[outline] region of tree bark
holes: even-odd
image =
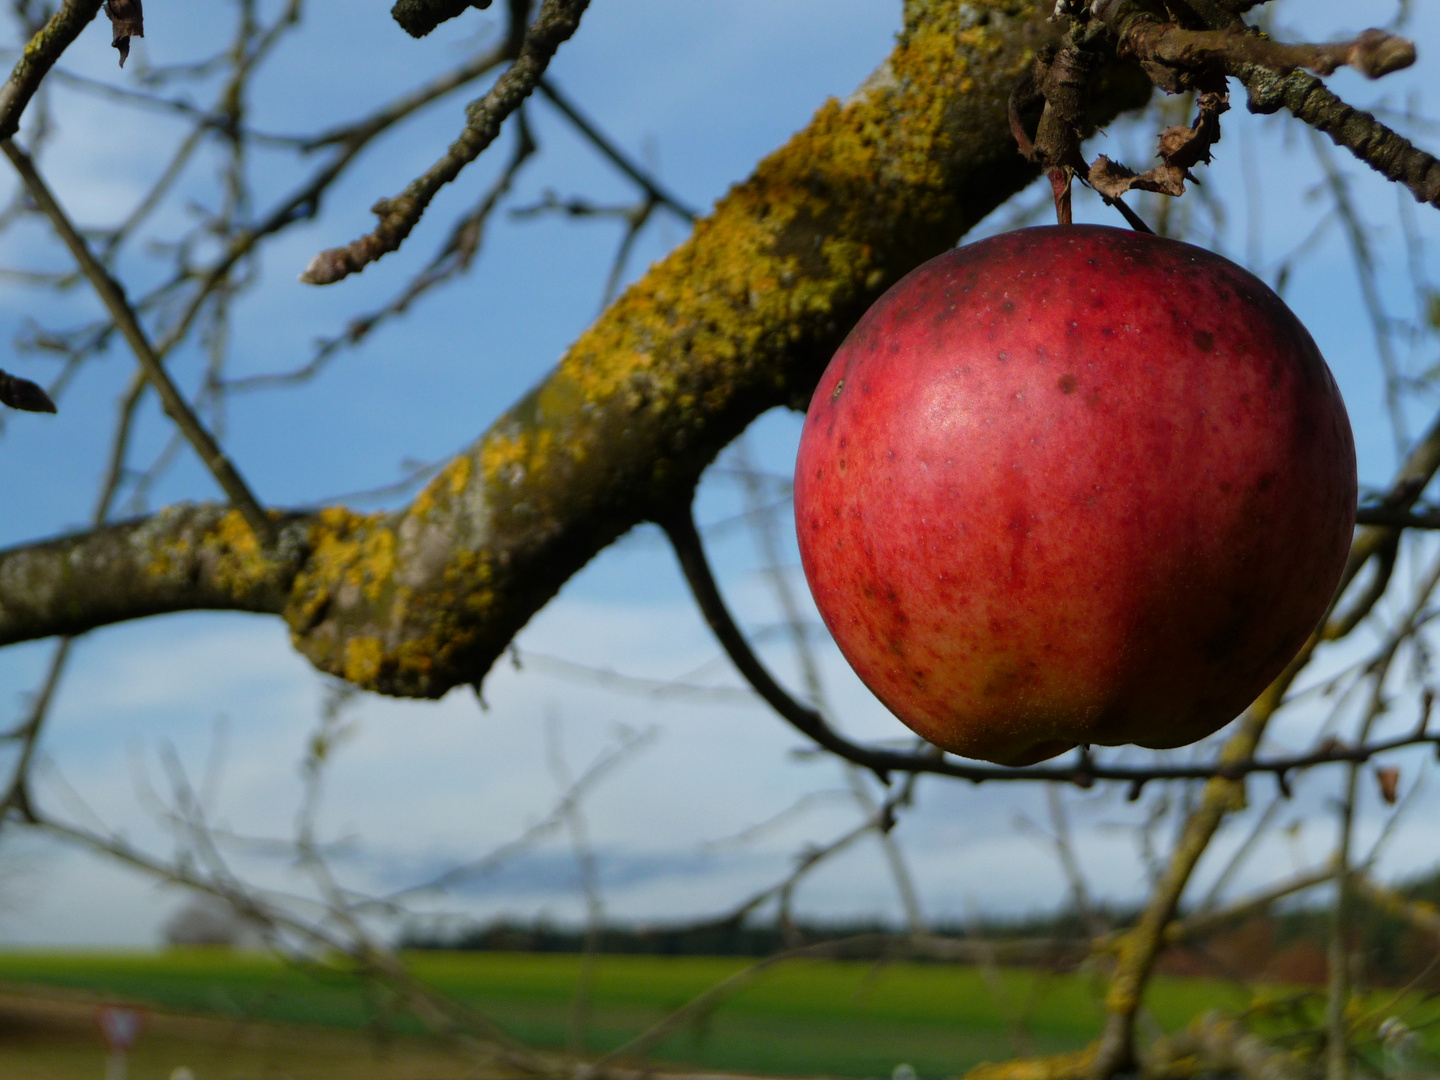
[[[375,692],[436,698],[458,684],[477,683],[519,629],[593,556],[635,525],[688,498],[707,463],[753,419],[776,404],[802,408],[830,355],[868,305],[909,270],[942,251],[1037,173],[1018,153],[1006,118],[1010,90],[1056,31],[1046,18],[1052,5],[1018,0],[907,0],[903,28],[891,56],[848,100],[823,104],[811,122],[722,199],[688,239],[610,306],[539,385],[503,415],[401,512],[364,516],[339,507],[280,519],[280,555],[268,559],[236,512],[217,507],[177,506],[148,519],[0,553],[0,644],[87,630],[117,621],[181,610],[228,608],[284,615],[298,649],[320,669]],[[1097,96],[1099,120],[1146,101],[1151,86],[1136,70],[1116,67]]]

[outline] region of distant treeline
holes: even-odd
[[[543,923],[527,924],[502,920],[490,924],[464,929],[445,936],[410,931],[401,939],[403,948],[522,952],[573,953],[586,951],[587,947],[602,953],[678,956],[765,956],[798,944],[808,944],[871,933],[894,934],[894,928],[877,923],[828,926],[800,925],[786,933],[771,925],[728,925],[691,927],[603,926],[590,942],[584,929],[561,927]]]
[[[544,921],[529,923],[505,919],[443,932],[412,927],[400,937],[401,948],[439,950],[574,953],[591,949],[599,953],[678,956],[767,956],[785,949],[853,938],[872,938],[868,948],[847,951],[850,956],[883,955],[904,938],[904,932],[892,924],[879,921],[835,922],[799,922],[783,928],[772,923],[717,923],[702,925],[607,925],[596,929],[592,942],[584,928],[554,925]],[[1084,942],[1090,937],[1072,911],[1056,915],[1007,920],[984,920],[964,925],[939,923],[927,927],[931,935],[954,940],[1054,941]],[[1107,911],[1099,913],[1108,925],[1120,925],[1133,919],[1138,912]]]
[[[878,921],[839,923],[802,922],[785,928],[774,924],[730,923],[679,926],[605,925],[590,938],[584,928],[503,920],[443,932],[412,927],[402,935],[399,945],[412,949],[558,953],[575,953],[592,950],[605,954],[762,957],[799,946],[864,937],[864,948],[846,950],[849,957],[879,957],[895,953],[904,936],[896,926]],[[1205,975],[1313,985],[1325,981],[1330,914],[1322,905],[1294,906],[1236,922],[1199,941],[1168,950],[1160,967],[1171,974]],[[1055,915],[931,925],[929,933],[953,943],[949,959],[972,960],[992,957],[999,962],[1071,968],[1084,959],[1091,933],[1072,909]],[[1391,914],[1359,904],[1353,933],[1363,959],[1364,979],[1373,985],[1419,985],[1440,991],[1440,942]],[[1405,897],[1440,906],[1439,870],[1395,887]],[[1105,910],[1090,914],[1089,925],[1125,926],[1139,913],[1132,910]],[[980,940],[997,943],[994,950],[977,952]]]

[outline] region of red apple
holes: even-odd
[[[1030,764],[1082,744],[1174,747],[1197,741],[1236,717],[1287,664],[1322,617],[1342,572],[1353,533],[1357,488],[1353,439],[1339,390],[1310,335],[1278,296],[1254,276],[1218,255],[1183,243],[1110,228],[1072,226],[1025,229],[962,247],[927,262],[890,289],[855,326],[819,382],[805,421],[795,475],[795,513],[803,566],[820,612],[843,654],[869,688],[910,728],[947,751],[1004,764]]]

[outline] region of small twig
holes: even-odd
[[[518,52],[518,34],[524,33],[522,25],[512,29],[506,40],[478,54],[444,74],[405,94],[362,120],[328,129],[312,137],[296,137],[296,142],[303,150],[311,152],[330,146],[359,147],[413,113],[481,77]]]
[[[865,934],[829,942],[824,942],[792,949],[764,958],[721,981],[669,1014],[640,1035],[600,1058],[593,1066],[593,1073],[603,1075],[606,1067],[623,1060],[641,1057],[675,1031],[710,1012],[723,1000],[742,990],[771,968],[791,960],[806,958],[843,956],[849,951],[893,942],[891,935]]]
[[[1431,904],[1414,901],[1364,875],[1354,875],[1352,882],[1356,895],[1383,911],[1407,922],[1414,927],[1440,939],[1440,912]]]
[[[1095,909],[1090,897],[1090,892],[1072,842],[1068,815],[1062,800],[1061,788],[1054,784],[1047,784],[1046,789],[1047,807],[1054,832],[1050,838],[1069,885],[1077,916],[1090,934],[1096,937],[1105,930],[1104,920]]]
[[[427,893],[434,893],[492,872],[511,858],[533,846],[537,840],[564,827],[570,815],[588,793],[613,771],[655,740],[659,733],[653,728],[638,734],[627,735],[614,747],[601,754],[562,794],[549,814],[526,829],[518,836],[479,858],[451,868],[424,882],[403,888],[357,906],[356,911],[394,911],[404,898]]]
[[[965,764],[943,756],[897,752],[853,743],[834,730],[817,711],[800,703],[785,691],[756,657],[719,594],[688,505],[659,522],[672,543],[696,602],[727,655],[756,692],[784,719],[823,749],[874,772],[885,783],[892,772],[943,775],[979,783],[1045,780],[1073,784],[1084,789],[1101,780],[1131,783],[1181,779],[1237,781],[1254,774],[1269,774],[1281,778],[1294,771],[1337,762],[1363,763],[1380,754],[1415,745],[1440,745],[1440,736],[1416,732],[1386,740],[1354,746],[1327,746],[1307,754],[1268,759],[1222,754],[1221,760],[1201,765],[1114,766],[1096,762],[1083,752],[1073,765],[1010,767]],[[1311,641],[1301,655],[1307,659],[1316,642]]]
[[[312,140],[307,137],[280,134],[233,126],[233,121],[219,112],[211,112],[185,98],[164,96],[86,76],[64,68],[51,68],[47,77],[50,82],[63,84],[84,93],[104,97],[116,102],[157,112],[187,117],[195,122],[196,129],[202,131],[229,130],[253,144],[298,150],[311,148]],[[19,50],[2,50],[0,54],[14,53],[18,55]]]
[[[1261,892],[1220,908],[1173,921],[1166,926],[1164,933],[1164,944],[1172,945],[1211,933],[1228,924],[1236,922],[1267,909],[1280,900],[1334,879],[1339,872],[1332,866],[1297,875]]]
[[[267,389],[306,381],[316,376],[342,347],[358,345],[378,326],[408,311],[411,305],[426,292],[467,272],[479,252],[489,218],[501,199],[507,195],[524,165],[537,150],[523,108],[516,113],[516,146],[511,159],[474,209],[457,221],[445,243],[424,269],[394,298],[382,307],[351,319],[343,333],[317,342],[316,351],[309,361],[291,371],[229,379],[221,383],[224,389],[231,392]]]
[[[374,231],[346,246],[323,251],[314,257],[299,279],[307,284],[334,284],[390,252],[397,250],[418,222],[436,193],[495,140],[503,123],[531,93],[559,46],[574,33],[590,0],[545,0],[539,15],[527,31],[520,54],[486,95],[467,107],[467,125],[446,154],[396,198],[379,200],[372,209],[381,220]]]
[[[572,1053],[583,1053],[588,1040],[592,1013],[596,959],[604,922],[604,906],[596,857],[581,802],[566,797],[563,815],[577,866],[581,892],[586,914],[580,963],[568,1021],[567,1042]],[[558,715],[552,712],[547,715],[546,732],[547,755],[553,776],[563,797],[576,783],[564,755]]]
[[[1440,509],[1430,508],[1420,512],[1409,511],[1381,506],[1362,506],[1357,511],[1356,522],[1357,526],[1374,526],[1398,529],[1412,529],[1431,530],[1440,529]]]
[[[1131,12],[1115,17],[1125,8],[1115,0],[1095,5],[1096,14],[1103,19],[1113,19],[1123,53],[1148,61],[1180,68],[1199,68],[1222,65],[1234,72],[1242,68],[1260,68],[1284,75],[1302,67],[1327,76],[1342,66],[1350,66],[1368,78],[1375,79],[1413,65],[1417,54],[1411,41],[1378,29],[1368,29],[1351,41],[1329,44],[1289,44],[1237,28],[1221,30],[1191,30]]]
[[[538,1056],[499,1031],[492,1020],[414,978],[389,951],[367,951],[325,925],[296,916],[241,887],[238,881],[210,878],[191,863],[168,863],[142,852],[122,838],[43,818],[36,827],[81,847],[103,854],[161,881],[181,885],[227,902],[245,919],[265,928],[278,947],[280,934],[285,931],[308,943],[318,955],[346,960],[358,974],[380,980],[391,987],[427,1027],[521,1073],[546,1076],[553,1072]]]
[[[1381,596],[1374,579],[1364,597],[1351,605],[1343,617],[1336,614],[1337,608],[1346,591],[1372,557],[1382,562],[1377,577],[1387,581],[1400,535],[1399,528],[1386,524],[1368,524],[1358,530],[1352,544],[1340,585],[1332,601],[1322,635],[1327,641],[1343,636],[1361,621]],[[1414,505],[1440,467],[1440,413],[1436,414],[1404,460],[1388,490],[1379,501],[1379,506],[1389,512],[1405,513]]]
[[[100,10],[103,0],[66,0],[63,6],[27,44],[9,79],[0,90],[0,139],[9,140],[18,132],[22,114],[45,76],[62,54]]]
[[[1361,771],[1359,762],[1348,769],[1338,806],[1339,827],[1333,861],[1339,872],[1328,945],[1328,989],[1326,1005],[1326,1080],[1348,1080],[1350,1073],[1350,1006],[1353,992],[1350,957],[1353,944],[1350,937],[1355,876],[1352,853],[1357,795]],[[1440,560],[1436,560],[1411,596],[1408,609],[1373,664],[1370,701],[1361,721],[1357,742],[1365,742],[1373,726],[1385,710],[1385,681],[1406,632],[1417,625],[1432,594],[1440,583]]]
[[[653,211],[660,204],[652,198],[648,199],[636,207],[626,216],[626,230],[617,249],[602,292],[601,311],[608,307],[617,295],[635,243]]]
[[[29,716],[19,727],[5,735],[6,739],[18,740],[21,744],[20,754],[13,768],[10,781],[0,800],[0,823],[10,809],[16,811],[22,820],[28,823],[36,823],[37,817],[29,794],[29,775],[39,741],[39,737],[56,691],[62,678],[74,639],[68,636],[60,638],[51,657],[45,677],[33,700]]]
[[[625,693],[653,699],[686,698],[693,700],[707,700],[715,703],[760,704],[753,689],[747,686],[716,686],[680,680],[654,679],[625,675],[610,669],[578,663],[554,656],[516,649],[513,655],[527,665],[534,665],[562,678],[594,685],[618,693]]]
[[[1212,1012],[1204,1014],[1190,1025],[1189,1032],[1213,1069],[1228,1069],[1236,1073],[1244,1080],[1306,1080],[1307,1074],[1293,1056],[1268,1044],[1257,1036],[1245,1032],[1238,1023]]]
[[[1349,245],[1363,304],[1371,324],[1372,336],[1383,375],[1385,404],[1390,417],[1393,438],[1397,457],[1404,455],[1409,442],[1404,407],[1401,398],[1401,380],[1400,364],[1392,344],[1392,319],[1387,311],[1371,245],[1374,233],[1362,218],[1350,191],[1349,177],[1339,168],[1329,147],[1315,130],[1311,129],[1308,134],[1336,214]]]
[[[47,217],[94,288],[118,328],[125,337],[150,382],[156,388],[165,411],[177,425],[221,487],[249,525],[262,547],[272,548],[276,537],[274,525],[227,457],[173,383],[119,285],[95,257],[41,177],[29,155],[9,139],[2,140],[0,146],[21,177],[32,198]]]
[[[766,479],[751,461],[749,442],[743,438],[734,446],[735,470],[744,492],[748,524],[766,565],[764,571],[783,616],[782,628],[790,639],[809,701],[822,716],[832,715],[819,665],[807,633],[802,608],[782,561],[783,535],[778,514],[779,506],[768,500]],[[845,766],[846,781],[858,808],[867,820],[882,815],[875,834],[894,881],[910,934],[919,936],[928,930],[915,881],[892,828],[895,807],[883,808],[872,794],[862,770],[848,762]],[[912,773],[904,795],[907,806],[916,775]]]
[[[735,927],[741,925],[747,917],[774,899],[785,901],[808,875],[823,863],[848,849],[872,833],[885,837],[895,824],[897,811],[913,802],[916,777],[913,773],[908,780],[861,822],[825,844],[807,848],[799,855],[793,868],[783,879],[756,892],[722,915],[704,920],[692,928]],[[925,932],[923,925],[917,928],[912,920],[910,936],[922,936]],[[776,820],[771,821],[745,831],[751,834]]]
[[[1250,112],[1268,115],[1285,108],[1302,121],[1324,132],[1337,144],[1392,181],[1403,184],[1419,202],[1440,206],[1440,160],[1418,148],[1370,114],[1351,107],[1327,88],[1319,78],[1300,71],[1279,71],[1248,58],[1226,64],[1226,71],[1246,87]],[[1251,6],[1243,0],[1227,0],[1228,18],[1207,20],[1212,30],[1225,30],[1233,35],[1237,26],[1244,27],[1237,14]],[[1377,72],[1389,57],[1398,62],[1404,59],[1404,49],[1398,44],[1375,49]],[[1356,57],[1365,63],[1363,49]],[[1379,47],[1379,39],[1371,39]]]
[[[1260,841],[1269,835],[1271,823],[1282,807],[1289,800],[1283,791],[1277,792],[1265,809],[1252,824],[1244,840],[1239,844],[1211,883],[1205,895],[1196,907],[1201,914],[1215,910],[1226,888]]]
[[[605,156],[619,169],[643,189],[648,196],[687,221],[692,222],[699,216],[697,212],[667,190],[655,178],[635,164],[585,116],[559,89],[551,79],[543,77],[538,81],[537,89],[548,100]]]

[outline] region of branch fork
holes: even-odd
[[[1229,108],[1226,79],[1235,76],[1247,85],[1252,111],[1273,111],[1285,104],[1392,179],[1406,183],[1419,200],[1440,204],[1440,163],[1385,128],[1375,118],[1347,107],[1299,68],[1327,75],[1346,65],[1373,80],[1412,65],[1417,55],[1412,42],[1387,31],[1370,28],[1351,40],[1328,44],[1278,43],[1244,23],[1236,11],[1250,7],[1213,0],[1165,0],[1166,19],[1144,0],[1096,0],[1091,5],[1061,0],[1053,17],[1072,22],[1062,44],[1037,56],[1034,70],[1017,85],[1011,99],[1010,120],[1022,156],[1043,166],[1052,184],[1058,222],[1071,223],[1071,184],[1077,176],[1118,209],[1134,228],[1149,231],[1121,199],[1127,191],[1138,190],[1179,197],[1194,165],[1210,162],[1210,150],[1220,137],[1219,116]],[[1134,61],[1166,93],[1195,92],[1199,111],[1191,127],[1172,127],[1160,134],[1159,165],[1141,174],[1104,156],[1087,165],[1079,147],[1090,131],[1085,120],[1087,92],[1103,62],[1113,56]],[[1307,94],[1302,102],[1273,85],[1276,79],[1304,81]],[[1021,117],[1042,108],[1033,139]],[[1318,87],[1327,100],[1321,107],[1312,92]]]

